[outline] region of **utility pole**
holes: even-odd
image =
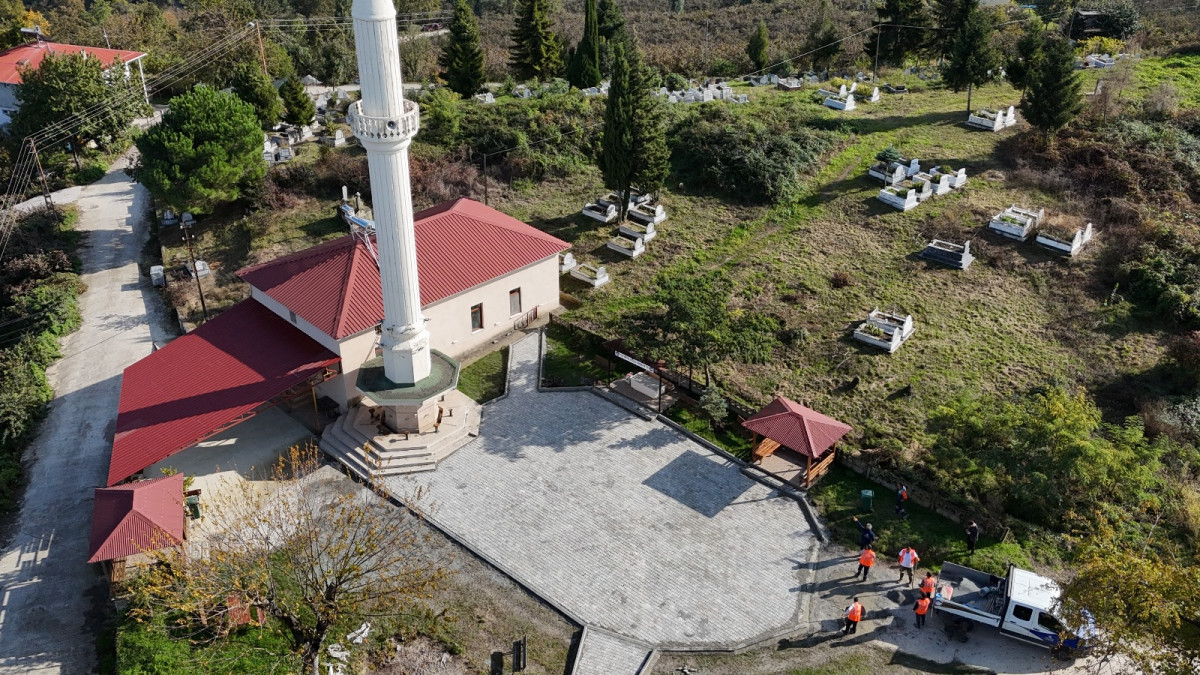
[[[489,200],[489,187],[487,173],[487,160],[488,154],[484,152],[483,159],[483,169],[482,173],[484,186],[485,205],[490,205]]]
[[[261,33],[261,30],[259,22],[253,22],[256,31],[258,46],[260,53],[261,62],[264,75],[270,81],[270,76],[265,55],[265,50]]]
[[[883,24],[877,24],[877,32],[874,59],[874,67],[872,77],[872,85],[877,84],[878,65],[879,59],[880,41]]]
[[[43,189],[43,196],[47,206],[53,206],[51,194],[48,188],[48,182],[42,166],[35,142],[31,137],[29,140],[32,154],[34,155],[36,165],[38,169]]]
[[[181,216],[180,226],[183,231],[183,239],[187,243],[191,265],[191,272],[195,279],[202,311],[203,320],[207,321],[208,317],[204,295],[196,259],[190,234],[191,224],[185,224]]]
[[[109,37],[105,28],[102,28],[102,33],[105,40],[106,46],[107,48],[111,49],[111,45],[109,39]]]

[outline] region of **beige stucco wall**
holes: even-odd
[[[479,348],[511,330],[515,321],[537,305],[540,316],[559,307],[559,284],[558,259],[556,255],[479,286],[424,307],[423,312],[428,320],[431,347],[455,359]],[[377,337],[373,329],[346,338],[330,347],[332,340],[298,316],[294,325],[341,356],[343,375],[323,383],[317,387],[318,395],[327,396],[346,408],[347,402],[359,396],[355,386],[358,367],[371,356]],[[285,319],[289,319],[288,309],[255,289],[254,297]],[[484,328],[478,331],[471,331],[471,307],[476,304],[483,304]],[[514,315],[509,314],[509,291],[521,288],[522,302],[521,312]]]

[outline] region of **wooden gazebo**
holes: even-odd
[[[784,459],[804,470],[796,472],[796,483],[807,489],[821,476],[828,471],[835,455],[831,448],[852,428],[848,425],[781,396],[776,398],[757,413],[743,422],[743,426],[754,433],[753,463],[761,464],[769,457],[783,455],[781,448],[800,457]]]

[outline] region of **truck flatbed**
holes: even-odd
[[[938,588],[934,600],[935,607],[942,611],[986,624],[998,627],[1002,621],[1004,609],[1006,579],[953,563],[945,562],[942,567],[938,579]]]

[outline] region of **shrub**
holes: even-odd
[[[688,80],[682,75],[678,73],[669,73],[664,80],[664,84],[670,91],[677,91],[687,89],[689,85]]]
[[[849,273],[840,270],[833,272],[830,276],[830,284],[835,289],[845,288],[853,284],[853,280]]]
[[[769,113],[761,112],[753,116],[736,114],[727,106],[701,106],[695,114],[683,118],[673,131],[672,159],[677,173],[701,185],[753,203],[770,203],[780,200],[795,187],[800,173],[811,168],[831,144],[829,135],[803,126],[790,110],[776,110]]]

